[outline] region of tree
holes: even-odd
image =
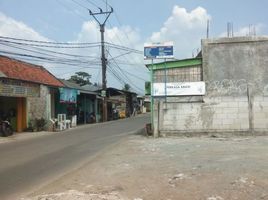
[[[122,90],[126,91],[130,91],[131,86],[130,85],[126,83],[125,85],[124,83],[124,86]]]
[[[70,79],[67,79],[70,81],[80,85],[81,86],[87,85],[91,85],[90,79],[91,77],[91,75],[86,72],[76,72],[74,76],[73,74]]]

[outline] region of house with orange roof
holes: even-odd
[[[47,70],[44,67],[28,63],[4,56],[0,56],[0,117],[7,116],[9,117],[13,128],[15,132],[21,132],[26,129],[29,125],[29,123],[36,119],[42,119],[48,120],[55,116],[55,95],[60,87],[64,87],[63,83],[58,80],[58,79]]]

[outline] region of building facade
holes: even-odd
[[[195,75],[189,77],[189,73],[195,74],[188,68],[183,67],[185,71],[180,75],[174,72],[170,73],[162,69],[158,72],[154,70],[154,79],[163,83],[162,74],[167,73],[167,82],[171,82],[175,79],[179,81],[201,82],[205,83],[205,93],[199,95],[195,92],[183,95],[166,96],[155,96],[153,105],[154,109],[153,122],[155,135],[190,133],[196,134],[201,133],[226,133],[249,134],[259,134],[267,131],[268,127],[268,94],[267,90],[268,86],[268,37],[239,37],[237,38],[230,38],[208,39],[202,40],[202,64],[197,66],[201,71],[197,70]],[[178,62],[174,69],[183,71]]]
[[[186,103],[193,102],[197,102],[202,101],[202,96],[188,96],[184,95],[185,91],[181,91],[184,93],[179,94],[181,90],[179,88],[179,92],[176,88],[169,89],[168,87],[174,86],[181,87],[182,84],[195,82],[199,84],[202,80],[202,58],[193,58],[191,59],[177,60],[173,61],[169,61],[147,66],[152,72],[152,76],[153,82],[151,92],[152,98],[151,103],[153,104],[151,117],[153,125],[154,135],[157,136],[160,134],[171,133],[176,133],[181,130],[183,130],[181,123],[185,115],[182,113],[181,106]],[[168,88],[166,91],[165,88]]]
[[[59,81],[43,67],[31,64],[0,55],[0,110],[1,118],[9,118],[12,126],[15,131],[20,132],[24,131],[27,127],[31,126],[33,122],[37,119],[41,119],[48,120],[51,118],[51,111],[55,106],[55,102],[53,96],[53,91],[59,87],[64,85]]]
[[[66,80],[62,80],[60,81],[64,84],[64,88],[60,88],[60,91],[57,93],[56,98],[57,105],[56,106],[56,114],[66,114],[67,118],[70,119],[76,114],[77,124],[84,124],[89,123],[98,122],[101,120],[99,119],[100,113],[100,104],[102,100],[98,93],[90,90],[90,87],[82,87],[79,85],[75,83]],[[94,115],[95,120],[93,121],[90,116]],[[69,98],[67,97],[70,96]]]

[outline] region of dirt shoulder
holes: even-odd
[[[195,138],[187,138],[179,137],[153,139],[140,136],[131,136],[126,140],[122,141],[119,145],[105,152],[86,165],[39,190],[26,197],[20,199],[27,200],[101,200],[200,200],[221,200],[226,199],[230,200],[235,199],[247,200],[258,199],[268,199],[268,136],[252,137],[218,138],[201,137]]]

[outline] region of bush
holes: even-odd
[[[33,120],[30,120],[29,124],[28,125],[27,131],[44,131],[45,129],[45,127],[47,123],[45,119],[43,118],[37,119],[37,118]]]
[[[44,131],[45,130],[46,120],[43,118],[39,119],[35,119],[35,127],[37,131]]]

